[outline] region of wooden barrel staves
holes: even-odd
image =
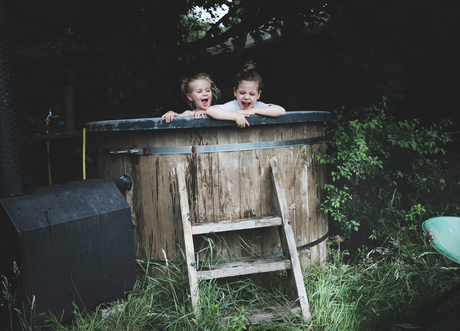
[[[251,126],[243,129],[237,128],[234,122],[220,121],[206,117],[199,119],[177,116],[172,123],[167,123],[159,118],[150,118],[94,122],[86,124],[89,144],[96,144],[101,153],[98,162],[99,178],[118,178],[125,174],[132,178],[133,186],[127,197],[136,226],[134,238],[138,257],[159,260],[177,260],[181,253],[182,242],[182,227],[175,169],[178,163],[184,163],[188,169],[187,184],[192,222],[215,222],[221,220],[264,217],[276,214],[272,193],[273,189],[270,176],[270,158],[276,157],[289,210],[301,262],[303,266],[313,261],[323,262],[327,257],[326,240],[328,236],[327,216],[318,209],[326,177],[326,168],[317,158],[326,150],[319,147],[325,145],[324,122],[331,119],[330,112],[314,111],[289,111],[285,116],[274,118],[255,115],[248,119]],[[202,249],[201,259],[213,263],[226,259],[246,259],[254,256],[280,254],[281,250],[278,235],[269,229],[245,231],[228,238],[225,233],[219,235],[220,240],[211,237],[199,239],[194,245],[197,250],[211,245],[214,249]]]

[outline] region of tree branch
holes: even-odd
[[[238,5],[231,6],[226,14],[220,20],[213,24],[204,37],[199,40],[179,46],[179,53],[197,53],[208,48],[222,44],[229,40],[231,38],[237,38],[259,28],[271,18],[271,14],[266,15],[272,11],[267,12],[259,10],[261,7],[263,0],[259,2],[250,1],[246,2],[242,2]],[[232,26],[223,32],[219,33],[221,24],[233,24]],[[236,21],[239,20],[239,23],[231,23],[232,20]],[[242,10],[241,15],[237,12]]]

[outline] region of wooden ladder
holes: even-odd
[[[300,264],[284,192],[280,184],[280,178],[275,158],[270,159],[272,181],[274,186],[274,202],[281,216],[272,216],[261,218],[252,218],[222,221],[215,223],[202,223],[192,224],[190,220],[190,212],[185,177],[184,165],[180,164],[176,167],[178,181],[186,260],[190,290],[192,307],[196,316],[200,316],[199,305],[199,292],[198,281],[219,278],[286,270],[288,275],[293,302],[288,305],[291,311],[299,315],[307,321],[311,316]],[[270,227],[278,227],[283,256],[257,259],[213,265],[201,271],[197,269],[197,265],[193,240],[194,235]],[[260,309],[252,312],[250,318],[254,324],[263,320],[270,320],[279,319],[283,308],[275,309],[272,305],[269,309]]]

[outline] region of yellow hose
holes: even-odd
[[[52,185],[51,170],[50,152],[50,150],[49,141],[46,142],[47,146],[47,153],[48,169],[49,185]],[[48,131],[47,132],[48,134]]]
[[[87,129],[83,128],[83,145],[82,150],[83,170],[83,180],[87,179],[86,178],[86,130]]]

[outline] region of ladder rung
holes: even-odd
[[[205,280],[215,278],[231,277],[252,274],[284,270],[291,269],[291,261],[283,256],[280,257],[266,258],[256,259],[238,262],[233,262],[214,265],[209,266],[207,270],[198,271],[198,279]]]
[[[260,228],[275,226],[278,226],[282,224],[282,219],[278,216],[269,216],[271,217],[257,218],[249,218],[245,219],[229,220],[221,221],[213,223],[198,223],[192,225],[192,235],[222,232]]]
[[[250,314],[249,318],[252,324],[257,324],[263,322],[271,321],[280,320],[284,317],[287,317],[293,314],[296,315],[301,316],[301,307],[292,302],[285,305],[268,305],[261,307],[254,307],[250,309]]]

